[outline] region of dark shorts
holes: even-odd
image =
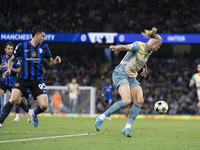
[[[30,101],[32,97],[32,95],[30,89],[29,89],[25,92],[27,93],[23,93],[25,94],[21,96],[24,97],[26,98],[26,100]]]
[[[5,94],[8,89],[11,93],[12,89],[11,87],[7,85],[3,82],[0,80],[0,90],[1,88],[4,92]]]
[[[36,80],[32,81],[26,80],[19,78],[15,81],[17,82],[15,83],[13,88],[16,88],[20,90],[25,97],[27,96],[27,92],[28,88],[29,88],[31,92],[34,99],[37,99],[38,96],[42,94],[47,94],[45,82],[44,84],[44,80]]]
[[[104,101],[105,103],[110,105],[111,103],[112,105],[113,100],[111,99],[105,99]]]

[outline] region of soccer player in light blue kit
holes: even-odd
[[[162,43],[162,39],[160,35],[156,34],[157,30],[155,27],[151,29],[153,30],[147,30],[146,29],[144,33],[142,33],[146,38],[150,38],[148,42],[146,43],[141,42],[137,41],[131,44],[127,45],[111,45],[110,48],[113,51],[117,51],[122,50],[127,51],[127,53],[120,63],[115,69],[113,73],[112,78],[114,83],[117,88],[122,100],[115,103],[101,115],[96,117],[95,124],[96,130],[99,132],[104,119],[111,114],[117,112],[117,111],[131,103],[132,99],[134,103],[130,110],[129,115],[128,121],[125,127],[122,131],[122,133],[128,137],[131,137],[131,127],[133,123],[133,122],[139,113],[144,102],[143,93],[142,89],[139,82],[136,79],[136,78],[138,74],[137,72],[143,68],[143,70],[141,74],[142,78],[147,76],[147,68],[146,64],[149,57],[152,53],[152,52],[156,52],[160,47]]]
[[[197,66],[197,69],[198,73],[193,74],[193,75],[190,81],[189,86],[190,87],[194,87],[194,85],[196,85],[197,93],[197,94],[199,101],[197,104],[197,105],[200,110],[200,62]]]
[[[69,101],[71,116],[72,120],[74,117],[74,115],[75,111],[78,98],[78,97],[80,93],[79,84],[75,83],[77,82],[76,79],[77,78],[73,78],[71,83],[69,84],[68,85],[66,91],[67,92],[69,92]]]

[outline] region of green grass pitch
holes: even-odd
[[[26,117],[20,117],[20,121],[17,123],[13,123],[14,116],[9,116],[4,123],[0,133],[0,150],[69,150],[200,150],[200,120],[180,120],[158,119],[136,119],[132,128],[132,138],[127,138],[126,136],[122,135],[121,131],[124,127],[126,123],[127,119],[115,119],[115,118],[110,121],[105,120],[103,124],[99,133],[96,132],[94,124],[94,118],[81,118],[81,117],[72,119],[67,117],[47,117],[39,116],[39,126],[36,128],[29,124]],[[3,141],[7,141],[21,139],[32,139],[36,137],[36,140],[24,141],[18,141],[6,143],[1,143]],[[82,134],[82,133],[86,133],[88,135],[80,136],[64,137],[56,138],[55,136]],[[55,138],[37,139],[41,137],[53,137]]]

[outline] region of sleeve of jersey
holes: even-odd
[[[190,80],[191,81],[195,81],[194,74]]]
[[[17,57],[21,56],[22,52],[22,43],[19,43],[16,47],[13,53],[14,56]]]
[[[141,46],[137,43],[139,42],[135,42],[131,44],[129,44],[129,45],[131,49],[132,50],[130,51],[135,53],[139,51],[140,47]]]
[[[50,50],[48,46],[49,45],[46,45],[46,49],[44,57],[47,59],[51,57],[52,57]]]
[[[16,59],[13,66],[15,68],[19,68],[20,66],[20,60],[18,59]]]

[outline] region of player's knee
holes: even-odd
[[[19,105],[21,102],[22,101],[16,98],[11,98],[9,101],[10,103],[14,105],[15,104]]]
[[[142,105],[143,105],[144,101],[144,100],[145,99],[141,98],[137,100],[136,103]]]
[[[125,105],[129,105],[131,103],[131,99],[125,99],[124,101]]]
[[[48,108],[48,104],[47,104],[40,106],[42,110],[46,110]]]
[[[39,107],[43,110],[46,110],[48,107],[48,103],[46,104],[44,104]]]

